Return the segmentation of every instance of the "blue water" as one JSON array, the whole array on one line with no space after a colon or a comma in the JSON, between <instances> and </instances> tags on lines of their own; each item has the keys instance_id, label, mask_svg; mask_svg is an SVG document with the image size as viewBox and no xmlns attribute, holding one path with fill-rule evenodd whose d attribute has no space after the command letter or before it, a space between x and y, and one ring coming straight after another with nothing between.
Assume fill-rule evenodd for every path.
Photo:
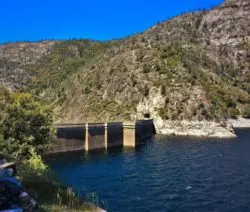
<instances>
[{"instance_id":1,"label":"blue water","mask_svg":"<svg viewBox=\"0 0 250 212\"><path fill-rule=\"evenodd\" d=\"M237 131L238 139L206 139L179 137L175 137L157 136L154 141L145 144L136 149L118 150L113 150L103 153L93 153L89 154L84 152L60 154L52 156L48 159L49 163L53 169L58 175L61 182L66 185L71 186L83 196L90 192L96 192L101 200L104 202L103 206L110 211L122 211L126 212L133 211L208 211L250 211L250 129L242 129Z\"/></svg>"}]
</instances>

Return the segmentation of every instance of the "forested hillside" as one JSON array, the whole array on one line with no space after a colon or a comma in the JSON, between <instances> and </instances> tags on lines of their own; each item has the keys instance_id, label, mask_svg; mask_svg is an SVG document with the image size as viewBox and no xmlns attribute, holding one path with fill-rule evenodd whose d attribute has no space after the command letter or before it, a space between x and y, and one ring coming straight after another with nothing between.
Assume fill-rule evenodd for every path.
<instances>
[{"instance_id":1,"label":"forested hillside","mask_svg":"<svg viewBox=\"0 0 250 212\"><path fill-rule=\"evenodd\" d=\"M43 100L47 104L53 106L57 122L71 122L121 120L127 120L140 118L149 113L151 117L174 120L216 120L241 115L250 117L250 2L246 0L227 0L220 6L209 11L201 11L184 14L167 21L159 23L146 31L123 39L106 42L101 42L86 40L48 41L33 43L11 43L0 46L0 74L2 84L10 88L33 93Z\"/></svg>"}]
</instances>

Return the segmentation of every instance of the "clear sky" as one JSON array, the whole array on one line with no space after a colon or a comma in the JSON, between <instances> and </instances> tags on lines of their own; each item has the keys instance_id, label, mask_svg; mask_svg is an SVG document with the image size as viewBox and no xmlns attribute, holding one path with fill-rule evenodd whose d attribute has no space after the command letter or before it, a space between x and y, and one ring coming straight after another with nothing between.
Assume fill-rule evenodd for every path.
<instances>
[{"instance_id":1,"label":"clear sky","mask_svg":"<svg viewBox=\"0 0 250 212\"><path fill-rule=\"evenodd\" d=\"M218 5L224 0L0 0L0 43L12 41L33 41L47 39L91 38L97 40L107 40L124 37L135 33L143 31L158 22L168 19L181 13L198 9L207 9Z\"/></svg>"}]
</instances>

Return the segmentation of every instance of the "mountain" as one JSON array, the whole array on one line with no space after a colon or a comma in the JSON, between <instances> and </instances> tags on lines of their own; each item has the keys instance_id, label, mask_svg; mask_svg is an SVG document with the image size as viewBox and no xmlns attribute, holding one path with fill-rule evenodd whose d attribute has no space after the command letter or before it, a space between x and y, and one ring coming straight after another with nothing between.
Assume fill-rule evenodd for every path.
<instances>
[{"instance_id":1,"label":"mountain","mask_svg":"<svg viewBox=\"0 0 250 212\"><path fill-rule=\"evenodd\" d=\"M38 96L46 103L54 107L57 122L73 122L119 120L129 120L148 116L165 120L219 120L240 115L250 117L250 0L227 0L220 6L209 11L200 11L181 15L172 19L157 24L146 31L123 39L106 42L87 40L45 41L34 43L12 43L0 45L0 76L1 84L15 90L26 91L33 93Z\"/></svg>"}]
</instances>

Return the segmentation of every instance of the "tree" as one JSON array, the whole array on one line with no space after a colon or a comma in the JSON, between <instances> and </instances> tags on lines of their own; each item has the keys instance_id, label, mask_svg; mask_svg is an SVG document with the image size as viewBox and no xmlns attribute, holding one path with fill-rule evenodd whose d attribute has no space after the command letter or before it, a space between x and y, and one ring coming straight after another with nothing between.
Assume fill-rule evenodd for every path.
<instances>
[{"instance_id":1,"label":"tree","mask_svg":"<svg viewBox=\"0 0 250 212\"><path fill-rule=\"evenodd\" d=\"M1 108L0 117L0 150L2 153L10 155L17 158L29 158L31 151L35 150L37 153L41 153L50 146L55 139L55 129L53 126L53 118L51 110L43 106L39 101L34 99L31 94L23 93L15 93L10 92L3 88L0 88L0 110Z\"/></svg>"}]
</instances>

